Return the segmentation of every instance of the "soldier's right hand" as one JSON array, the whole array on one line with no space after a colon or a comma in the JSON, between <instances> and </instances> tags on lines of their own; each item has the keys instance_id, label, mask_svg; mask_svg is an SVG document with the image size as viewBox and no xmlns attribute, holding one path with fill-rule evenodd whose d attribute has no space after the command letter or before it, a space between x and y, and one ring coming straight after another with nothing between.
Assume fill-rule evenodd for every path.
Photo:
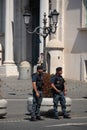
<instances>
[{"instance_id":1,"label":"soldier's right hand","mask_svg":"<svg viewBox=\"0 0 87 130\"><path fill-rule=\"evenodd\" d=\"M39 97L41 95L37 92L36 91L36 96Z\"/></svg>"},{"instance_id":2,"label":"soldier's right hand","mask_svg":"<svg viewBox=\"0 0 87 130\"><path fill-rule=\"evenodd\" d=\"M56 91L59 93L61 93L61 90Z\"/></svg>"}]
</instances>

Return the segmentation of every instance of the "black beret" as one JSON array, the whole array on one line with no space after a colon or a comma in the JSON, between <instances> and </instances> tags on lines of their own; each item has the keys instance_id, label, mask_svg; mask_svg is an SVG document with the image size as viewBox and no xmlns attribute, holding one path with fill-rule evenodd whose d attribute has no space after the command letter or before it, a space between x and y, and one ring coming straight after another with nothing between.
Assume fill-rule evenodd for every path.
<instances>
[{"instance_id":1,"label":"black beret","mask_svg":"<svg viewBox=\"0 0 87 130\"><path fill-rule=\"evenodd\" d=\"M43 66L39 65L38 67L37 65L37 70L41 69L42 70L43 70Z\"/></svg>"},{"instance_id":2,"label":"black beret","mask_svg":"<svg viewBox=\"0 0 87 130\"><path fill-rule=\"evenodd\" d=\"M57 72L62 70L62 67L57 67L56 69L56 73Z\"/></svg>"}]
</instances>

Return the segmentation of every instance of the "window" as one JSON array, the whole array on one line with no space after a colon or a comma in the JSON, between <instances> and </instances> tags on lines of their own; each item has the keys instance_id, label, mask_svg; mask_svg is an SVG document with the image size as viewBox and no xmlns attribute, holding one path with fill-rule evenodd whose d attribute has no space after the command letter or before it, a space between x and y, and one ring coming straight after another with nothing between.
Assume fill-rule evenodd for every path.
<instances>
[{"instance_id":1,"label":"window","mask_svg":"<svg viewBox=\"0 0 87 130\"><path fill-rule=\"evenodd\" d=\"M83 4L82 13L82 27L86 27L87 29L87 0L83 0L82 6Z\"/></svg>"},{"instance_id":2,"label":"window","mask_svg":"<svg viewBox=\"0 0 87 130\"><path fill-rule=\"evenodd\" d=\"M5 4L5 0L0 0L0 33L4 33L4 28L5 26L4 27L5 23L5 6L4 8Z\"/></svg>"},{"instance_id":3,"label":"window","mask_svg":"<svg viewBox=\"0 0 87 130\"><path fill-rule=\"evenodd\" d=\"M85 60L85 79L87 82L87 60Z\"/></svg>"},{"instance_id":4,"label":"window","mask_svg":"<svg viewBox=\"0 0 87 130\"><path fill-rule=\"evenodd\" d=\"M85 27L87 27L87 0L84 0L85 12Z\"/></svg>"}]
</instances>

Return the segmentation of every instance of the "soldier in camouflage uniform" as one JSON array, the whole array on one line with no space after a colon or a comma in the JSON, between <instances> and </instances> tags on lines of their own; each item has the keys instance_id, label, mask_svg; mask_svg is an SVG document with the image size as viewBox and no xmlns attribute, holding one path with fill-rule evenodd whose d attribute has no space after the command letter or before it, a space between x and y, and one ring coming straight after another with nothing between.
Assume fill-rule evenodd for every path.
<instances>
[{"instance_id":1,"label":"soldier in camouflage uniform","mask_svg":"<svg viewBox=\"0 0 87 130\"><path fill-rule=\"evenodd\" d=\"M69 115L68 113L67 115L66 108L66 104L65 97L66 89L64 84L65 82L64 78L62 76L62 67L58 67L57 69L56 67L56 73L51 79L51 84L53 95L54 110L54 117L55 119L59 119L58 110L57 112L58 105L59 100L62 108L63 116L65 118L70 118Z\"/></svg>"}]
</instances>

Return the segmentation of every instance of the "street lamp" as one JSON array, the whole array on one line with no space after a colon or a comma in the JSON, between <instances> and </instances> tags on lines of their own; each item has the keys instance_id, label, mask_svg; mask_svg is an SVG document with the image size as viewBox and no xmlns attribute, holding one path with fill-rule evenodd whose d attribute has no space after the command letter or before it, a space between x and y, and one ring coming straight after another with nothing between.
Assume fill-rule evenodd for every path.
<instances>
[{"instance_id":1,"label":"street lamp","mask_svg":"<svg viewBox=\"0 0 87 130\"><path fill-rule=\"evenodd\" d=\"M24 20L24 22L26 26L26 28L28 28L31 15L28 10L25 9L25 13L23 14Z\"/></svg>"},{"instance_id":2,"label":"street lamp","mask_svg":"<svg viewBox=\"0 0 87 130\"><path fill-rule=\"evenodd\" d=\"M58 21L58 17L59 13L55 10L51 11L51 12L48 17L49 18L49 22L50 22L49 26L46 26L47 22L46 13L44 13L43 23L43 27L37 26L31 33L29 30L29 25L31 14L27 11L29 10L25 10L25 13L23 14L25 26L26 26L26 29L29 34L31 34L35 33L43 37L43 52L44 56L43 63L43 68L45 72L46 68L46 51L45 53L46 45L46 37L49 35L56 33L57 25ZM41 30L43 31L40 31Z\"/></svg>"}]
</instances>

